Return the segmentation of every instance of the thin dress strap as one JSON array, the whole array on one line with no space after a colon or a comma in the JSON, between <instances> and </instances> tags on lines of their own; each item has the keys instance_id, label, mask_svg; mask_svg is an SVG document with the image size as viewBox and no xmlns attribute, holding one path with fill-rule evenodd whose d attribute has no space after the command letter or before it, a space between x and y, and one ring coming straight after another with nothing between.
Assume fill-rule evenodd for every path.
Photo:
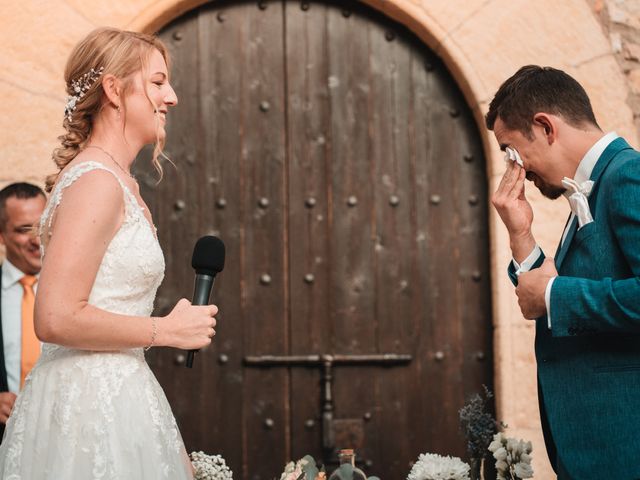
<instances>
[{"instance_id":1,"label":"thin dress strap","mask_svg":"<svg viewBox=\"0 0 640 480\"><path fill-rule=\"evenodd\" d=\"M40 219L39 232L41 240L41 253L44 257L44 250L45 238L52 233L50 231L52 224L55 211L61 202L64 189L70 186L79 178L84 174L93 170L103 170L111 173L122 187L125 205L125 216L128 209L128 204L131 200L128 195L132 195L129 190L116 173L112 170L100 163L95 161L87 161L78 164L72 167L62 175L54 187L46 206Z\"/></svg>"}]
</instances>

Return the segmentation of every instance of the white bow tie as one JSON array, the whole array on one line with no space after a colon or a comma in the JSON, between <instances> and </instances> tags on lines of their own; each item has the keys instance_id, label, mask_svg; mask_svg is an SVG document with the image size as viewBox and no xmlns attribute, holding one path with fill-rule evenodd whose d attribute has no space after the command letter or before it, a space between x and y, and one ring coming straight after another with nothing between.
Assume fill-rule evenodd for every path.
<instances>
[{"instance_id":1,"label":"white bow tie","mask_svg":"<svg viewBox=\"0 0 640 480\"><path fill-rule=\"evenodd\" d=\"M561 183L567 190L567 196L572 211L578 219L579 229L589 223L593 222L593 218L591 214L588 202L588 198L594 185L594 181L588 180L579 184L575 180L565 177L564 178Z\"/></svg>"}]
</instances>

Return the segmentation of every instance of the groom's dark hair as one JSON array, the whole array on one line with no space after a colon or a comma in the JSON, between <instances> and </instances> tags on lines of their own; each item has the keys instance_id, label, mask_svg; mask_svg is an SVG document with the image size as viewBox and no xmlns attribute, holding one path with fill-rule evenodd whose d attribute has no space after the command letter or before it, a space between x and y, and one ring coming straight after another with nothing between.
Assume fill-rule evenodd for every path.
<instances>
[{"instance_id":1,"label":"groom's dark hair","mask_svg":"<svg viewBox=\"0 0 640 480\"><path fill-rule=\"evenodd\" d=\"M563 71L550 67L543 67L535 65L528 65L521 68L501 85L490 104L488 112L485 117L486 125L489 130L493 130L496 119L500 117L508 129L520 131L526 138L532 139L533 118L536 113L543 112L561 116L566 122L575 127L579 127L590 124L599 128L588 96L582 86L572 77Z\"/></svg>"}]
</instances>

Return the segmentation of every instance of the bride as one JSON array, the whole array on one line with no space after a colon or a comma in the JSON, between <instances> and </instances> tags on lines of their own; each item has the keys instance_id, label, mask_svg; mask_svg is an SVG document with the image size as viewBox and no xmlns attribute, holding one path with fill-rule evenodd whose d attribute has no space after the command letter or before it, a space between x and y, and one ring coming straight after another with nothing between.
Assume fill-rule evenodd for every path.
<instances>
[{"instance_id":1,"label":"bride","mask_svg":"<svg viewBox=\"0 0 640 480\"><path fill-rule=\"evenodd\" d=\"M64 122L66 134L60 137L62 144L52 155L60 171L46 180L51 195L40 224L44 258L36 297L35 330L43 344L41 357L29 376L11 414L0 449L0 479L48 479L190 479L194 474L166 397L146 363L143 351L157 345L197 350L209 344L214 334L216 306L193 306L183 298L166 317L150 317L155 294L164 274L164 259L151 217L129 168L144 145L155 143L153 162L162 174L158 161L164 141L167 110L178 102L169 81L167 49L156 37L104 27L92 32L71 52L64 75L69 95Z\"/></svg>"}]
</instances>

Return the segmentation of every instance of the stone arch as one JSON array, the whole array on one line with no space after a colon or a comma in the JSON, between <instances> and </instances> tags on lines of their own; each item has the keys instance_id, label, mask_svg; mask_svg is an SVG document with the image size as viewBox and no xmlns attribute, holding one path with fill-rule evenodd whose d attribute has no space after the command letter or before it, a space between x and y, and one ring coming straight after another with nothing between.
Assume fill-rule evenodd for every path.
<instances>
[{"instance_id":1,"label":"stone arch","mask_svg":"<svg viewBox=\"0 0 640 480\"><path fill-rule=\"evenodd\" d=\"M627 86L614 58L609 43L586 1L580 0L559 3L545 0L526 10L506 0L494 2L456 0L431 2L415 0L361 0L365 3L407 27L442 58L458 83L475 115L484 142L490 177L501 164L502 156L493 145L493 138L484 127L482 116L499 84L523 64L534 63L549 65L566 70L580 80L591 95L596 111L601 122L635 142L636 135L632 127L632 112L626 101ZM207 0L162 0L140 9L124 26L134 30L154 32L184 13L208 2ZM572 18L572 22L565 22L565 18Z\"/></svg>"}]
</instances>

